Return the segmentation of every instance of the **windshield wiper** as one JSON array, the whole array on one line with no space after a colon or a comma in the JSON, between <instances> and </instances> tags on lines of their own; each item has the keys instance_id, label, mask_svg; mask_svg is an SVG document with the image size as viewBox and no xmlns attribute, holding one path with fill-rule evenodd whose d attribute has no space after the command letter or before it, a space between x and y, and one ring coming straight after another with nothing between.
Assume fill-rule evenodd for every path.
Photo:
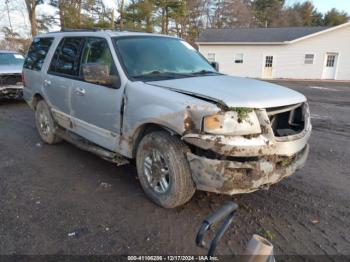
<instances>
[{"instance_id":1,"label":"windshield wiper","mask_svg":"<svg viewBox=\"0 0 350 262\"><path fill-rule=\"evenodd\" d=\"M191 73L193 75L201 75L216 74L221 74L215 71L203 70L200 71Z\"/></svg>"},{"instance_id":2,"label":"windshield wiper","mask_svg":"<svg viewBox=\"0 0 350 262\"><path fill-rule=\"evenodd\" d=\"M139 78L156 77L175 78L182 77L188 77L192 75L181 73L162 71L155 70L155 71L150 72L150 73L138 75L132 76L134 78Z\"/></svg>"}]
</instances>

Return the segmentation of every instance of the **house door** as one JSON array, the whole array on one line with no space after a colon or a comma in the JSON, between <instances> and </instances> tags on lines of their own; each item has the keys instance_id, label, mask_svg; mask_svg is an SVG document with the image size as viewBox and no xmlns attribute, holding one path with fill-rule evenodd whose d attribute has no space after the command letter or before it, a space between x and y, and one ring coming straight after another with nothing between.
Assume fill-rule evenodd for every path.
<instances>
[{"instance_id":1,"label":"house door","mask_svg":"<svg viewBox=\"0 0 350 262\"><path fill-rule=\"evenodd\" d=\"M265 56L264 64L263 77L264 78L268 78L266 79L273 78L273 67L274 57L270 55L269 55Z\"/></svg>"},{"instance_id":2,"label":"house door","mask_svg":"<svg viewBox=\"0 0 350 262\"><path fill-rule=\"evenodd\" d=\"M334 53L327 53L325 57L324 67L323 72L323 79L335 79L336 73L336 69L338 57L338 54Z\"/></svg>"}]
</instances>

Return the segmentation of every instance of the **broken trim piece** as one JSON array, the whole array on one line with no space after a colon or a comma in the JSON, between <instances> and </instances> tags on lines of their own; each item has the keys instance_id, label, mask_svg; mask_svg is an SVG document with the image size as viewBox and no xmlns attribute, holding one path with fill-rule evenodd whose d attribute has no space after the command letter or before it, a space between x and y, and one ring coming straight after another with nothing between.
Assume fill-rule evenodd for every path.
<instances>
[{"instance_id":1,"label":"broken trim piece","mask_svg":"<svg viewBox=\"0 0 350 262\"><path fill-rule=\"evenodd\" d=\"M15 85L7 85L3 86L0 86L0 99L4 99L2 98L9 99L19 99L23 97L23 86Z\"/></svg>"},{"instance_id":2,"label":"broken trim piece","mask_svg":"<svg viewBox=\"0 0 350 262\"><path fill-rule=\"evenodd\" d=\"M129 163L129 161L121 155L103 148L97 145L92 143L81 137L69 131L62 128L57 128L55 132L58 136L81 149L84 150L88 151L99 156L104 159L116 164L118 166L124 165Z\"/></svg>"}]
</instances>

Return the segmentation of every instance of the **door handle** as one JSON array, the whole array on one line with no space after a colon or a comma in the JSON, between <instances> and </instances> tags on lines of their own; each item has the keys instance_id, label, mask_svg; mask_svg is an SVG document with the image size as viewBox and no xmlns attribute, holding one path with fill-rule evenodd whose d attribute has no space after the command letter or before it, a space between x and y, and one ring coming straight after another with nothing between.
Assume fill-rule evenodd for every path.
<instances>
[{"instance_id":1,"label":"door handle","mask_svg":"<svg viewBox=\"0 0 350 262\"><path fill-rule=\"evenodd\" d=\"M75 92L77 95L81 95L82 96L86 94L86 90L83 88L77 88L76 87Z\"/></svg>"},{"instance_id":2,"label":"door handle","mask_svg":"<svg viewBox=\"0 0 350 262\"><path fill-rule=\"evenodd\" d=\"M51 81L46 79L44 81L44 85L49 86L47 85L51 85Z\"/></svg>"}]
</instances>

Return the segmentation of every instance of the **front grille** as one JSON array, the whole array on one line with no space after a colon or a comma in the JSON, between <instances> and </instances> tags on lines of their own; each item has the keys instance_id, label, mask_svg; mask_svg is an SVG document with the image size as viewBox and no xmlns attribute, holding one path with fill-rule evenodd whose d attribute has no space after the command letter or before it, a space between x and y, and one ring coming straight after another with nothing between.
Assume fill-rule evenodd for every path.
<instances>
[{"instance_id":1,"label":"front grille","mask_svg":"<svg viewBox=\"0 0 350 262\"><path fill-rule=\"evenodd\" d=\"M22 81L22 79L21 74L14 74L12 75L8 75L0 76L0 86L11 85L16 85L21 83Z\"/></svg>"},{"instance_id":2,"label":"front grille","mask_svg":"<svg viewBox=\"0 0 350 262\"><path fill-rule=\"evenodd\" d=\"M281 107L271 108L266 109L267 113L269 117L272 129L276 137L281 137L295 135L301 133L304 129L305 125L304 108L304 103L294 105Z\"/></svg>"}]
</instances>

